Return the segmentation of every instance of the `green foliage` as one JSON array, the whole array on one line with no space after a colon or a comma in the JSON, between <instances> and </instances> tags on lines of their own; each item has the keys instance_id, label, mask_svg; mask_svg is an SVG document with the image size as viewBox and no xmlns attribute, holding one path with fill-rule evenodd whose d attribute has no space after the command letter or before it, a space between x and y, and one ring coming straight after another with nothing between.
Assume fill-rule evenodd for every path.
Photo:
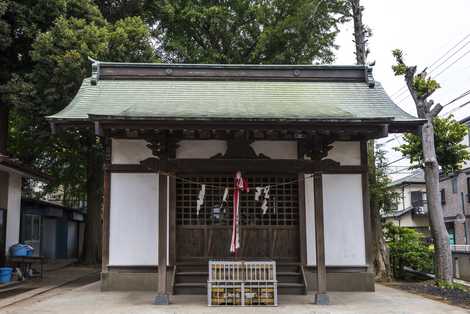
<instances>
[{"instance_id":1,"label":"green foliage","mask_svg":"<svg viewBox=\"0 0 470 314\"><path fill-rule=\"evenodd\" d=\"M436 280L435 283L436 286L442 289L449 290L456 290L462 292L469 292L469 290L467 286L453 282L449 282L444 280Z\"/></svg>"},{"instance_id":2,"label":"green foliage","mask_svg":"<svg viewBox=\"0 0 470 314\"><path fill-rule=\"evenodd\" d=\"M466 147L462 142L464 138L468 133L468 127L464 124L459 123L451 116L447 117L435 117L433 120L435 148L438 162L445 174L451 173L457 171L462 168L464 161L470 159L470 155ZM400 152L405 156L409 158L413 168L424 168L424 160L421 137L415 134L407 133L404 136L404 144L395 149Z\"/></svg>"},{"instance_id":3,"label":"green foliage","mask_svg":"<svg viewBox=\"0 0 470 314\"><path fill-rule=\"evenodd\" d=\"M421 73L421 74L416 75L413 80L413 88L417 93L418 97L424 97L431 94L439 88L440 88L440 84L436 81L430 78L426 78L426 74L425 73Z\"/></svg>"},{"instance_id":4,"label":"green foliage","mask_svg":"<svg viewBox=\"0 0 470 314\"><path fill-rule=\"evenodd\" d=\"M394 49L392 52L393 57L397 60L397 64L396 64L392 66L392 70L393 70L395 75L398 76L406 74L407 67L406 66L403 61L403 54L402 50L398 49Z\"/></svg>"},{"instance_id":5,"label":"green foliage","mask_svg":"<svg viewBox=\"0 0 470 314\"><path fill-rule=\"evenodd\" d=\"M37 35L30 48L31 66L30 72L21 76L15 75L6 86L9 95L16 95L15 99L8 98L8 102L12 105L10 128L9 151L21 159L42 169L58 180L44 187L47 194L62 189L66 198L75 198L85 194L87 182L87 168L89 153L94 153L96 158L100 158L101 145L90 136L90 130L66 130L52 135L45 117L63 109L73 98L84 78L90 75L90 62L88 57L112 61L153 62L158 60L151 42L151 36L148 26L138 17L131 17L120 20L113 24L107 22L91 1L71 1L67 7L81 17L63 15L56 18L48 30Z\"/></svg>"},{"instance_id":6,"label":"green foliage","mask_svg":"<svg viewBox=\"0 0 470 314\"><path fill-rule=\"evenodd\" d=\"M415 270L429 273L433 272L433 258L434 250L432 246L426 244L423 239L423 235L413 229L396 226L392 223L389 223L384 226L384 235L390 251L390 258L394 276L399 278L403 276L403 267L407 266Z\"/></svg>"},{"instance_id":7,"label":"green foliage","mask_svg":"<svg viewBox=\"0 0 470 314\"><path fill-rule=\"evenodd\" d=\"M369 165L369 184L370 202L373 206L370 208L386 212L392 209L396 199L398 197L398 193L391 190L389 187L391 180L387 174L387 160L385 156L385 152L381 149L377 149L374 154L371 149L368 151ZM375 168L373 168L374 162L375 160Z\"/></svg>"},{"instance_id":8,"label":"green foliage","mask_svg":"<svg viewBox=\"0 0 470 314\"><path fill-rule=\"evenodd\" d=\"M427 77L427 73L424 71L412 77L412 88L416 91L417 97L425 99L440 87L439 83L431 78ZM399 49L393 49L392 54L396 60L396 64L391 66L396 76L406 75L415 68L406 66L403 55L403 51Z\"/></svg>"},{"instance_id":9,"label":"green foliage","mask_svg":"<svg viewBox=\"0 0 470 314\"><path fill-rule=\"evenodd\" d=\"M174 62L195 63L212 63L285 64L318 62L329 63L333 61L334 40L338 32L338 25L344 21L349 9L347 1L341 0L326 1L320 0L288 0L266 1L262 0L248 1L244 0L222 1L178 1L157 0L148 2L145 7L149 22L156 27L155 32L159 37L163 59Z\"/></svg>"}]
</instances>

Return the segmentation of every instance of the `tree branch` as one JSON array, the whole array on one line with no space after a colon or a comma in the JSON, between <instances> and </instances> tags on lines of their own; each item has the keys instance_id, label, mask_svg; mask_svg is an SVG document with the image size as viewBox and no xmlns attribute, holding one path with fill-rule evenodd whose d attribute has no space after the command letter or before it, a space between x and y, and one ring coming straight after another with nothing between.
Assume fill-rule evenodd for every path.
<instances>
[{"instance_id":1,"label":"tree branch","mask_svg":"<svg viewBox=\"0 0 470 314\"><path fill-rule=\"evenodd\" d=\"M437 104L429 111L432 117L434 117L438 115L441 111L443 108L443 106L442 105L438 103L439 104Z\"/></svg>"}]
</instances>

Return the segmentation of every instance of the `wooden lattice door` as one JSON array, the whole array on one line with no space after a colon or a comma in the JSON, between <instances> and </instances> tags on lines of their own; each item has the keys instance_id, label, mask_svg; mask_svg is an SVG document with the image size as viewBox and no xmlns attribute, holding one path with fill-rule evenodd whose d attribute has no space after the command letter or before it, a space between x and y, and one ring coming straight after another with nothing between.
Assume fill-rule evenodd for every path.
<instances>
[{"instance_id":1,"label":"wooden lattice door","mask_svg":"<svg viewBox=\"0 0 470 314\"><path fill-rule=\"evenodd\" d=\"M281 175L248 175L247 179L251 188L249 193L241 193L240 200L240 237L241 247L238 258L261 259L271 259L288 262L297 262L299 258L299 222L298 189L297 177ZM177 262L205 262L209 259L227 259L232 257L229 251L231 235L232 219L232 191L230 191L226 207L220 208L225 187L232 187L234 177L223 175L202 176L186 176L182 179L177 179L176 186L176 256ZM260 202L255 201L255 186L271 186L267 212L263 215ZM196 208L196 203L200 189L200 184L206 184L206 192L204 201L198 216Z\"/></svg>"}]
</instances>

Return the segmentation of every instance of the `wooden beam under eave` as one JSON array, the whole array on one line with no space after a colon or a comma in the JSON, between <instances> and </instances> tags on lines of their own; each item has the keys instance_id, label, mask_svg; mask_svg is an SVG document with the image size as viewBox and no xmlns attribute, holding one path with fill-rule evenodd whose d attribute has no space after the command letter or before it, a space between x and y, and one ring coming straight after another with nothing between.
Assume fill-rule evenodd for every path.
<instances>
[{"instance_id":1,"label":"wooden beam under eave","mask_svg":"<svg viewBox=\"0 0 470 314\"><path fill-rule=\"evenodd\" d=\"M169 172L198 173L196 172L215 173L232 172L240 170L245 172L262 173L290 173L295 174L302 173L312 173L320 171L331 173L361 173L366 170L361 166L342 166L338 163L334 161L326 159L319 161L311 160L277 159L176 159L162 160L151 157L142 161L140 166L136 165L113 165L113 171L118 172L125 172L132 167L135 172L156 172L160 171Z\"/></svg>"}]
</instances>

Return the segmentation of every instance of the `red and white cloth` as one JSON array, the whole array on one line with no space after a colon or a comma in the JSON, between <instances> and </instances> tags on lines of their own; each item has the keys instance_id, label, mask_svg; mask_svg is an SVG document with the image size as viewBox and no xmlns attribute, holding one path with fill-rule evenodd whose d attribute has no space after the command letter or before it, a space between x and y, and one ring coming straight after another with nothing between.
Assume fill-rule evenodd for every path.
<instances>
[{"instance_id":1,"label":"red and white cloth","mask_svg":"<svg viewBox=\"0 0 470 314\"><path fill-rule=\"evenodd\" d=\"M234 181L233 205L233 211L232 232L232 236L231 241L230 252L236 256L237 252L240 247L239 226L239 206L240 192L249 192L249 188L248 183L246 179L242 177L240 170L236 174Z\"/></svg>"}]
</instances>

